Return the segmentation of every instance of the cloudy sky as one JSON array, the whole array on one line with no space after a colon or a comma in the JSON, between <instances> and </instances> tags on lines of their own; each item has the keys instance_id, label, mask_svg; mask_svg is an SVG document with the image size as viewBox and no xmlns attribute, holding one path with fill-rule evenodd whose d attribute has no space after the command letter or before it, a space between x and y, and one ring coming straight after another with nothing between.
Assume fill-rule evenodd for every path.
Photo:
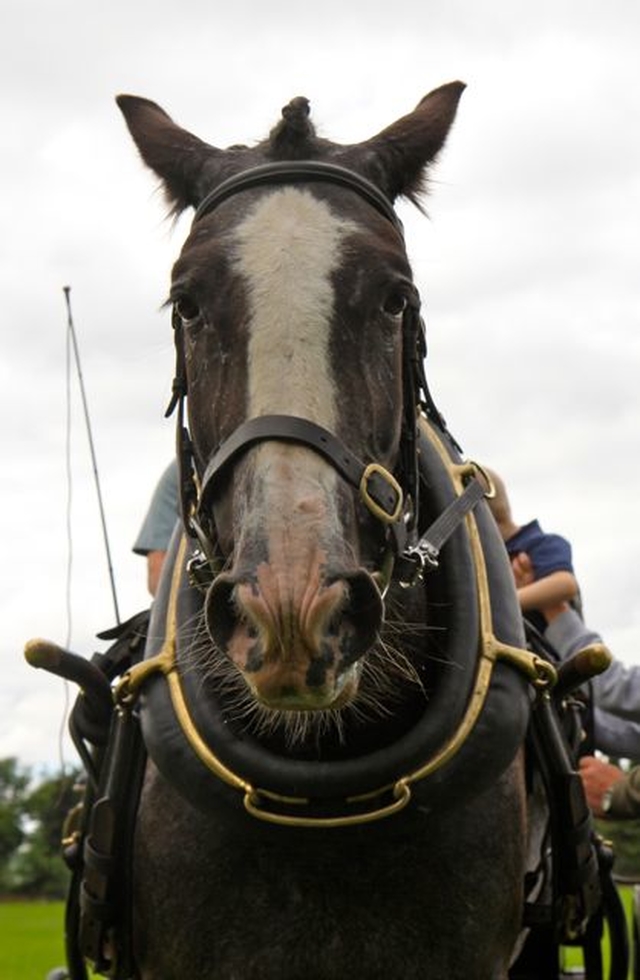
<instances>
[{"instance_id":1,"label":"cloudy sky","mask_svg":"<svg viewBox=\"0 0 640 980\"><path fill-rule=\"evenodd\" d=\"M640 664L640 530L638 518L640 389L640 282L640 8L634 0L486 0L363 0L310 2L119 0L3 0L0 22L1 182L2 464L0 631L0 755L15 754L26 764L56 764L64 685L22 663L24 640L43 635L87 655L99 648L92 636L114 620L90 459L75 374L70 381L71 532L68 536L66 321L63 286L70 285L122 617L146 605L143 562L129 550L156 479L172 451L173 426L162 418L172 374L172 340L167 314L161 311L170 267L184 237L184 222L171 229L151 175L143 170L113 100L120 91L157 100L179 123L217 146L257 141L273 126L282 105L295 95L309 96L319 132L337 141L364 140L407 111L429 90L456 77L468 83L454 130L434 176L428 220L403 207L410 252L428 318L430 379L434 395L466 454L489 463L506 477L518 521L539 517L544 527L571 538L589 624L603 633L617 657ZM66 602L70 536L72 554L70 606Z\"/></svg>"}]
</instances>

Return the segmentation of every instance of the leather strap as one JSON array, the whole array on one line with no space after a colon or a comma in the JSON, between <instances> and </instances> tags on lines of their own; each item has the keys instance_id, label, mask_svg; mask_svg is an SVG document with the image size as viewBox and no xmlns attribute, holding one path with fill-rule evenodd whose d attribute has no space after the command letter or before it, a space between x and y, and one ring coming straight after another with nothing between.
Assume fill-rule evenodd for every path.
<instances>
[{"instance_id":1,"label":"leather strap","mask_svg":"<svg viewBox=\"0 0 640 980\"><path fill-rule=\"evenodd\" d=\"M354 191L391 223L403 237L403 225L394 210L391 201L376 185L356 172L336 164L317 160L302 161L284 161L260 165L228 178L212 190L197 207L193 221L195 223L214 210L225 201L239 192L276 184L288 184L319 182L330 183Z\"/></svg>"},{"instance_id":2,"label":"leather strap","mask_svg":"<svg viewBox=\"0 0 640 980\"><path fill-rule=\"evenodd\" d=\"M417 542L398 556L396 569L400 582L405 586L412 585L422 574L425 570L438 568L441 549L466 516L487 493L478 479L474 478L465 489L439 516L429 527Z\"/></svg>"}]
</instances>

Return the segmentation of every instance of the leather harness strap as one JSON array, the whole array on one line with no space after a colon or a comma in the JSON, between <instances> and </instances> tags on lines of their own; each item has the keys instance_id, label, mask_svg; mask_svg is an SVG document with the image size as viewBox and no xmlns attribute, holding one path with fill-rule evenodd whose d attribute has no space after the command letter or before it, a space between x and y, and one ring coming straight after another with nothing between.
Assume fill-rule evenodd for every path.
<instances>
[{"instance_id":1,"label":"leather harness strap","mask_svg":"<svg viewBox=\"0 0 640 980\"><path fill-rule=\"evenodd\" d=\"M240 425L212 457L203 474L198 511L203 511L210 503L217 483L227 467L237 456L256 443L273 440L304 445L328 460L343 478L356 489L360 489L365 500L370 499L390 524L399 518L402 505L402 491L397 483L386 470L374 464L365 464L336 437L322 426L297 416L279 415L266 415L253 418Z\"/></svg>"},{"instance_id":2,"label":"leather harness strap","mask_svg":"<svg viewBox=\"0 0 640 980\"><path fill-rule=\"evenodd\" d=\"M197 208L193 219L195 223L214 210L225 201L239 192L277 184L292 184L316 182L330 183L354 191L384 217L392 223L402 237L404 234L403 225L396 213L390 200L375 184L359 174L342 166L325 161L304 160L302 161L281 161L259 165L225 180L208 194Z\"/></svg>"},{"instance_id":3,"label":"leather harness strap","mask_svg":"<svg viewBox=\"0 0 640 980\"><path fill-rule=\"evenodd\" d=\"M414 584L417 578L421 577L424 572L438 567L441 549L461 523L465 516L472 511L483 498L493 496L493 487L490 482L488 491L475 476L467 485L464 490L434 521L416 543L410 546L398 557L396 569L401 584L406 587ZM478 464L469 463L469 470L479 469Z\"/></svg>"}]
</instances>

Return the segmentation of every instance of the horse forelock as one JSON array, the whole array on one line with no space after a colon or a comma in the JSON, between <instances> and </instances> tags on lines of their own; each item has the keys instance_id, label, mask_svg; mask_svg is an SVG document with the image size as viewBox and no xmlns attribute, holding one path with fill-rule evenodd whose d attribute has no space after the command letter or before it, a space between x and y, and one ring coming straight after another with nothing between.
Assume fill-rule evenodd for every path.
<instances>
[{"instance_id":1,"label":"horse forelock","mask_svg":"<svg viewBox=\"0 0 640 980\"><path fill-rule=\"evenodd\" d=\"M315 156L319 143L316 136L315 128L310 118L310 102L304 97L300 96L293 99L282 109L282 118L270 132L265 149L268 157L277 160L298 159Z\"/></svg>"}]
</instances>

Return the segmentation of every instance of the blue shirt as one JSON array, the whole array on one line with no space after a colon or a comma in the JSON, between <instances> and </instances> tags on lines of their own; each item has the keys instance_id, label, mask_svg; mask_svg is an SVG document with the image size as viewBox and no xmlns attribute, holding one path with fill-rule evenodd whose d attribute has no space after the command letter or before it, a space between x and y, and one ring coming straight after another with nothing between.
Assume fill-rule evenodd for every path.
<instances>
[{"instance_id":1,"label":"blue shirt","mask_svg":"<svg viewBox=\"0 0 640 980\"><path fill-rule=\"evenodd\" d=\"M535 580L541 579L559 571L567 571L574 575L571 544L560 535L544 533L537 520L533 520L519 529L505 544L510 558L524 551L528 555L532 563ZM546 630L547 623L542 613L537 610L530 610L524 615L542 634Z\"/></svg>"},{"instance_id":2,"label":"blue shirt","mask_svg":"<svg viewBox=\"0 0 640 980\"><path fill-rule=\"evenodd\" d=\"M572 561L572 552L570 543L560 535L543 532L537 520L533 520L522 527L510 538L505 543L509 556L513 557L521 552L526 552L532 563L536 580L558 571L566 571L574 573Z\"/></svg>"},{"instance_id":3,"label":"blue shirt","mask_svg":"<svg viewBox=\"0 0 640 980\"><path fill-rule=\"evenodd\" d=\"M178 482L177 460L172 460L163 473L156 487L147 513L133 547L135 554L146 555L151 551L166 551L174 529L179 517Z\"/></svg>"}]
</instances>

